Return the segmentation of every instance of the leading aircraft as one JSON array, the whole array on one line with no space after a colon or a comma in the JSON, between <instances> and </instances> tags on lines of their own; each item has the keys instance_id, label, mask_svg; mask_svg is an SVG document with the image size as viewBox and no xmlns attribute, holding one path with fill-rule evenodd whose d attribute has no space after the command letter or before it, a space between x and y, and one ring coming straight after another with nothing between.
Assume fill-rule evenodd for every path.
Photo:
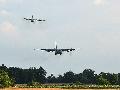
<instances>
[{"instance_id":1,"label":"leading aircraft","mask_svg":"<svg viewBox=\"0 0 120 90\"><path fill-rule=\"evenodd\" d=\"M55 52L55 55L59 55L58 54L62 55L62 53L66 51L66 52L70 52L76 50L72 48L66 49L58 49L57 45L56 43L55 48L51 49L33 49L35 50L39 50L49 52Z\"/></svg>"},{"instance_id":2,"label":"leading aircraft","mask_svg":"<svg viewBox=\"0 0 120 90\"><path fill-rule=\"evenodd\" d=\"M43 19L35 19L33 15L32 14L32 18L24 18L24 19L32 22L39 21L47 21Z\"/></svg>"}]
</instances>

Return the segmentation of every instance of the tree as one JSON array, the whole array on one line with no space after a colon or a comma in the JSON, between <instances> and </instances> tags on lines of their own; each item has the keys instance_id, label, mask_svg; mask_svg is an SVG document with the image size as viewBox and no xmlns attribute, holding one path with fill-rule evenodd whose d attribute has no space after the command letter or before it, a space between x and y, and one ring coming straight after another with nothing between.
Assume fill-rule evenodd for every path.
<instances>
[{"instance_id":1,"label":"tree","mask_svg":"<svg viewBox=\"0 0 120 90\"><path fill-rule=\"evenodd\" d=\"M75 74L75 82L81 84L82 81L83 83L82 79L83 81L83 77L82 73L78 73L80 74Z\"/></svg>"},{"instance_id":2,"label":"tree","mask_svg":"<svg viewBox=\"0 0 120 90\"><path fill-rule=\"evenodd\" d=\"M9 78L8 73L2 70L0 70L0 86L1 88L6 87L12 86L13 84L12 80Z\"/></svg>"},{"instance_id":3,"label":"tree","mask_svg":"<svg viewBox=\"0 0 120 90\"><path fill-rule=\"evenodd\" d=\"M57 83L57 81L56 77L52 74L51 75L47 77L47 83Z\"/></svg>"},{"instance_id":4,"label":"tree","mask_svg":"<svg viewBox=\"0 0 120 90\"><path fill-rule=\"evenodd\" d=\"M45 77L47 73L41 66L40 68L35 71L35 78L37 82L41 83L45 83L46 81L46 77Z\"/></svg>"},{"instance_id":5,"label":"tree","mask_svg":"<svg viewBox=\"0 0 120 90\"><path fill-rule=\"evenodd\" d=\"M98 75L94 74L95 71L91 69L85 69L82 74L82 81L80 82L87 84L95 84L96 82L96 76Z\"/></svg>"},{"instance_id":6,"label":"tree","mask_svg":"<svg viewBox=\"0 0 120 90\"><path fill-rule=\"evenodd\" d=\"M118 73L118 75L117 78L118 76L117 84L120 85L120 73Z\"/></svg>"},{"instance_id":7,"label":"tree","mask_svg":"<svg viewBox=\"0 0 120 90\"><path fill-rule=\"evenodd\" d=\"M64 73L63 79L64 83L71 83L75 82L75 74L71 71Z\"/></svg>"},{"instance_id":8,"label":"tree","mask_svg":"<svg viewBox=\"0 0 120 90\"><path fill-rule=\"evenodd\" d=\"M108 80L102 77L99 77L98 79L98 83L97 81L98 85L109 85L110 83Z\"/></svg>"},{"instance_id":9,"label":"tree","mask_svg":"<svg viewBox=\"0 0 120 90\"><path fill-rule=\"evenodd\" d=\"M20 84L23 82L23 77L22 79L23 74L22 76L23 70L24 69L14 67L10 67L8 70L9 74L9 76L15 80L15 83Z\"/></svg>"},{"instance_id":10,"label":"tree","mask_svg":"<svg viewBox=\"0 0 120 90\"><path fill-rule=\"evenodd\" d=\"M101 77L107 80L107 82L108 80L110 84L115 85L118 83L118 75L113 73L114 74L101 72L99 75Z\"/></svg>"},{"instance_id":11,"label":"tree","mask_svg":"<svg viewBox=\"0 0 120 90\"><path fill-rule=\"evenodd\" d=\"M57 79L57 83L63 83L63 76L62 75L58 75Z\"/></svg>"},{"instance_id":12,"label":"tree","mask_svg":"<svg viewBox=\"0 0 120 90\"><path fill-rule=\"evenodd\" d=\"M8 69L3 63L1 67L0 65L0 70L2 70L6 72L8 72Z\"/></svg>"}]
</instances>

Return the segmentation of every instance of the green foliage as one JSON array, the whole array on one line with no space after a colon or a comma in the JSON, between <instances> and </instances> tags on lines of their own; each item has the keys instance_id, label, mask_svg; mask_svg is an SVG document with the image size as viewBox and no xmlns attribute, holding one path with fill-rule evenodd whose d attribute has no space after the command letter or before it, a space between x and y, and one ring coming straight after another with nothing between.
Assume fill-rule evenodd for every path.
<instances>
[{"instance_id":1,"label":"green foliage","mask_svg":"<svg viewBox=\"0 0 120 90\"><path fill-rule=\"evenodd\" d=\"M117 78L117 84L120 85L120 73L118 73Z\"/></svg>"},{"instance_id":2,"label":"green foliage","mask_svg":"<svg viewBox=\"0 0 120 90\"><path fill-rule=\"evenodd\" d=\"M117 74L112 73L114 74L101 72L99 75L99 77L101 77L107 80L110 84L114 85L118 84L118 79L119 79Z\"/></svg>"},{"instance_id":3,"label":"green foliage","mask_svg":"<svg viewBox=\"0 0 120 90\"><path fill-rule=\"evenodd\" d=\"M30 84L33 80L34 82L45 83L46 81L46 76L45 78L46 74L46 71L41 67L37 69L34 67L32 67L28 69L24 69L13 67L11 67L7 70L9 71L9 75L13 78L14 78L16 84L24 84L29 82Z\"/></svg>"},{"instance_id":4,"label":"green foliage","mask_svg":"<svg viewBox=\"0 0 120 90\"><path fill-rule=\"evenodd\" d=\"M64 73L63 79L64 83L71 83L75 82L75 76L74 78L75 74L71 71Z\"/></svg>"},{"instance_id":5,"label":"green foliage","mask_svg":"<svg viewBox=\"0 0 120 90\"><path fill-rule=\"evenodd\" d=\"M83 84L78 81L77 82L76 80L75 85L81 85Z\"/></svg>"},{"instance_id":6,"label":"green foliage","mask_svg":"<svg viewBox=\"0 0 120 90\"><path fill-rule=\"evenodd\" d=\"M27 86L39 86L41 84L38 82L34 82L32 79L32 82L27 83Z\"/></svg>"},{"instance_id":7,"label":"green foliage","mask_svg":"<svg viewBox=\"0 0 120 90\"><path fill-rule=\"evenodd\" d=\"M85 69L82 74L82 82L88 84L95 84L96 82L96 74L94 73L95 71L91 69Z\"/></svg>"},{"instance_id":8,"label":"green foliage","mask_svg":"<svg viewBox=\"0 0 120 90\"><path fill-rule=\"evenodd\" d=\"M47 82L52 83L56 83L57 82L57 78L52 74L51 75L47 77Z\"/></svg>"},{"instance_id":9,"label":"green foliage","mask_svg":"<svg viewBox=\"0 0 120 90\"><path fill-rule=\"evenodd\" d=\"M98 84L101 85L110 85L110 82L106 79L102 77L99 77L98 80Z\"/></svg>"},{"instance_id":10,"label":"green foliage","mask_svg":"<svg viewBox=\"0 0 120 90\"><path fill-rule=\"evenodd\" d=\"M61 86L60 87L64 86L71 87L75 88L80 86L82 88L89 88L89 86L86 86L87 85L120 85L120 73L116 74L112 73L106 73L102 72L99 74L95 74L95 71L91 69L86 69L81 73L79 73L77 74L71 71L66 72L62 75L57 76L57 77L52 74L51 75L46 77L47 72L41 67L39 68L31 67L28 69L24 69L15 67L11 67L7 68L4 64L1 66L0 67L0 85L1 87L5 87L14 86L14 84L27 84L28 88L30 86L34 87L34 86L36 87L37 85L41 87L41 84L47 84L45 83L52 84L56 84L54 83L60 84L64 84ZM51 87L53 86L46 85L43 87ZM94 88L93 86L91 87ZM99 87L102 88L101 86ZM85 87L83 86L85 85ZM7 72L9 73L6 73Z\"/></svg>"},{"instance_id":11,"label":"green foliage","mask_svg":"<svg viewBox=\"0 0 120 90\"><path fill-rule=\"evenodd\" d=\"M8 72L6 72L2 70L0 70L0 87L2 88L12 86L14 84L10 78L9 77L7 73Z\"/></svg>"}]
</instances>

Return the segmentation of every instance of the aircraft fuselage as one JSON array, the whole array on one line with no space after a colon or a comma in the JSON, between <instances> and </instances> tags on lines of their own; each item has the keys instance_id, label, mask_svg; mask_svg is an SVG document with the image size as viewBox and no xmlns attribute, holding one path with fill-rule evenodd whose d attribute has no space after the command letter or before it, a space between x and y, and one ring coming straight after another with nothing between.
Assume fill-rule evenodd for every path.
<instances>
[{"instance_id":1,"label":"aircraft fuselage","mask_svg":"<svg viewBox=\"0 0 120 90\"><path fill-rule=\"evenodd\" d=\"M34 22L34 20L31 20L31 22Z\"/></svg>"},{"instance_id":2,"label":"aircraft fuselage","mask_svg":"<svg viewBox=\"0 0 120 90\"><path fill-rule=\"evenodd\" d=\"M62 55L62 50L60 49L56 49L55 51L55 55L59 54Z\"/></svg>"}]
</instances>

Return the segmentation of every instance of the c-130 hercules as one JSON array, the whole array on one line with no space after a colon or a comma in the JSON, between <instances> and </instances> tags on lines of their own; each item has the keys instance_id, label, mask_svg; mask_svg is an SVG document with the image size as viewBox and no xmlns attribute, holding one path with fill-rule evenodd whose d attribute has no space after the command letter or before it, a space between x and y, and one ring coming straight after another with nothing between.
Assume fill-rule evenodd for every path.
<instances>
[{"instance_id":1,"label":"c-130 hercules","mask_svg":"<svg viewBox=\"0 0 120 90\"><path fill-rule=\"evenodd\" d=\"M41 19L35 19L32 14L32 18L24 18L24 19L32 22L39 21L45 21L47 20Z\"/></svg>"},{"instance_id":2,"label":"c-130 hercules","mask_svg":"<svg viewBox=\"0 0 120 90\"><path fill-rule=\"evenodd\" d=\"M58 49L57 44L55 44L55 48L51 49L33 49L35 50L39 50L49 52L55 52L55 55L59 55L58 54L62 55L62 53L66 51L66 52L70 52L76 50L72 48L68 49Z\"/></svg>"}]
</instances>

